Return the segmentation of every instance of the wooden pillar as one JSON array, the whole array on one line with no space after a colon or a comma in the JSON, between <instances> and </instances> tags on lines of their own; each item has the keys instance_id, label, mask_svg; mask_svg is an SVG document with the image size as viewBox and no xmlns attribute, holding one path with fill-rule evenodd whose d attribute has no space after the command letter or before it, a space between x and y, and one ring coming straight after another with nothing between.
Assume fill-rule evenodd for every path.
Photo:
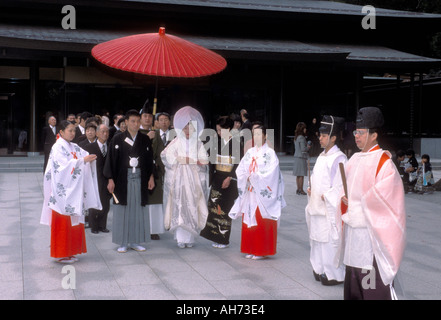
<instances>
[{"instance_id":1,"label":"wooden pillar","mask_svg":"<svg viewBox=\"0 0 441 320\"><path fill-rule=\"evenodd\" d=\"M363 73L362 71L358 71L356 72L355 91L355 115L354 119L355 119L357 115L360 108L361 102L361 97L363 89Z\"/></svg>"},{"instance_id":2,"label":"wooden pillar","mask_svg":"<svg viewBox=\"0 0 441 320\"><path fill-rule=\"evenodd\" d=\"M421 71L419 74L419 84L418 111L418 127L419 137L422 138L422 130L423 108L423 74Z\"/></svg>"},{"instance_id":3,"label":"wooden pillar","mask_svg":"<svg viewBox=\"0 0 441 320\"><path fill-rule=\"evenodd\" d=\"M36 130L36 124L37 92L37 88L39 76L39 70L37 64L33 63L30 68L30 130L29 149L28 156L34 156L39 155L38 148L36 141L37 137Z\"/></svg>"},{"instance_id":4,"label":"wooden pillar","mask_svg":"<svg viewBox=\"0 0 441 320\"><path fill-rule=\"evenodd\" d=\"M284 83L284 76L283 67L281 67L280 86L280 103L279 107L280 111L279 124L279 151L281 154L284 150L284 141L283 136L284 138L283 131L283 109Z\"/></svg>"},{"instance_id":5,"label":"wooden pillar","mask_svg":"<svg viewBox=\"0 0 441 320\"><path fill-rule=\"evenodd\" d=\"M412 71L411 75L410 84L410 100L409 104L410 112L410 137L409 146L412 150L413 149L414 129L414 95L415 79L415 75Z\"/></svg>"}]
</instances>

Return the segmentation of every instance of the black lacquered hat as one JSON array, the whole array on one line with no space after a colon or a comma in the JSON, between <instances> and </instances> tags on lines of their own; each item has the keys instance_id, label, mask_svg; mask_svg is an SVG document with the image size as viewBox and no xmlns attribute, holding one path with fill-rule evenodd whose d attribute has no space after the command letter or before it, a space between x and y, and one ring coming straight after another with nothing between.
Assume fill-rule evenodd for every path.
<instances>
[{"instance_id":1,"label":"black lacquered hat","mask_svg":"<svg viewBox=\"0 0 441 320\"><path fill-rule=\"evenodd\" d=\"M324 115L320 124L319 132L325 134L327 134L331 136L338 135L343 131L344 127L344 119L340 117L335 117L331 115Z\"/></svg>"},{"instance_id":2,"label":"black lacquered hat","mask_svg":"<svg viewBox=\"0 0 441 320\"><path fill-rule=\"evenodd\" d=\"M384 124L384 118L382 113L380 109L376 107L365 107L360 109L357 115L356 122L356 128L359 129L366 129L381 128Z\"/></svg>"}]
</instances>

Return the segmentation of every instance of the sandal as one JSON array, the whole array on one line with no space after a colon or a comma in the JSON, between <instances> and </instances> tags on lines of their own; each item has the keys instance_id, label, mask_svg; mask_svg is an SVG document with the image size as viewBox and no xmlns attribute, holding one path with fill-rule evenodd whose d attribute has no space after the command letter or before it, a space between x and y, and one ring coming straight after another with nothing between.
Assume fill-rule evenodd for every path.
<instances>
[{"instance_id":1,"label":"sandal","mask_svg":"<svg viewBox=\"0 0 441 320\"><path fill-rule=\"evenodd\" d=\"M66 258L62 258L57 260L55 260L59 263L67 264L71 264L75 262L75 260L70 258L71 257L64 257Z\"/></svg>"}]
</instances>

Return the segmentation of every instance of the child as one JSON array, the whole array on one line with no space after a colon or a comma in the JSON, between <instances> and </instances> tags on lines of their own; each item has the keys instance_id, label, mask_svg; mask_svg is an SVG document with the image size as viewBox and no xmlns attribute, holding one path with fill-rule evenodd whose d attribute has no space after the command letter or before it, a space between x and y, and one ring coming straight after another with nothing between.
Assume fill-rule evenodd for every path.
<instances>
[{"instance_id":1,"label":"child","mask_svg":"<svg viewBox=\"0 0 441 320\"><path fill-rule=\"evenodd\" d=\"M422 162L421 166L418 170L418 176L416 184L414 190L422 194L432 191L433 193L433 189L430 187L434 184L434 180L430 161L430 157L428 154L424 154L423 156L422 154Z\"/></svg>"}]
</instances>

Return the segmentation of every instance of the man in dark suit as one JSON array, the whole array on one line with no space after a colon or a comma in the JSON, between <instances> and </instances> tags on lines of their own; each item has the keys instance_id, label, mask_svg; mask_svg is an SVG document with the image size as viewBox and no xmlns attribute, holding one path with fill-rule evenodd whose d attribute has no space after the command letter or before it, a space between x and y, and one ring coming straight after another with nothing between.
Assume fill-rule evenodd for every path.
<instances>
[{"instance_id":1,"label":"man in dark suit","mask_svg":"<svg viewBox=\"0 0 441 320\"><path fill-rule=\"evenodd\" d=\"M44 168L43 172L45 172L49 157L51 149L53 145L56 141L57 130L56 129L56 122L57 124L56 117L52 116L48 118L48 126L43 127L42 136L42 142L44 146Z\"/></svg>"},{"instance_id":2,"label":"man in dark suit","mask_svg":"<svg viewBox=\"0 0 441 320\"><path fill-rule=\"evenodd\" d=\"M98 186L100 198L102 206L102 210L90 209L88 219L90 228L92 233L97 234L100 232L106 233L110 231L107 228L107 218L110 207L110 201L111 195L107 189L108 179L104 177L103 173L104 165L107 156L108 146L108 142L109 128L104 124L102 124L97 127L96 134L97 138L95 142L85 144L81 147L90 153L88 154L95 154L97 157L96 162Z\"/></svg>"},{"instance_id":3,"label":"man in dark suit","mask_svg":"<svg viewBox=\"0 0 441 320\"><path fill-rule=\"evenodd\" d=\"M247 111L243 109L242 108L241 113L242 125L241 130L247 129L251 130L252 126L252 125L249 119L249 115Z\"/></svg>"},{"instance_id":4,"label":"man in dark suit","mask_svg":"<svg viewBox=\"0 0 441 320\"><path fill-rule=\"evenodd\" d=\"M114 124L109 128L109 139L107 140L111 141L111 140L115 134L116 133L120 130L118 124L119 119L123 118L124 116L121 114L115 114L113 117Z\"/></svg>"},{"instance_id":5,"label":"man in dark suit","mask_svg":"<svg viewBox=\"0 0 441 320\"><path fill-rule=\"evenodd\" d=\"M155 130L155 134L152 140L152 145L154 164L155 188L150 193L148 200L149 211L150 215L151 233L151 240L160 240L159 234L165 233L164 223L163 202L163 181L165 173L165 167L161 158L161 153L165 148L169 142L169 128L171 123L169 114L167 113L163 112L156 115L156 120L158 121L159 129Z\"/></svg>"},{"instance_id":6,"label":"man in dark suit","mask_svg":"<svg viewBox=\"0 0 441 320\"><path fill-rule=\"evenodd\" d=\"M93 115L89 112L86 111L86 112L81 113L80 119L80 123L79 124L76 128L75 133L75 138L71 141L78 144L82 139L79 138L82 136L84 137L86 124L86 120L89 118L93 117Z\"/></svg>"}]
</instances>

